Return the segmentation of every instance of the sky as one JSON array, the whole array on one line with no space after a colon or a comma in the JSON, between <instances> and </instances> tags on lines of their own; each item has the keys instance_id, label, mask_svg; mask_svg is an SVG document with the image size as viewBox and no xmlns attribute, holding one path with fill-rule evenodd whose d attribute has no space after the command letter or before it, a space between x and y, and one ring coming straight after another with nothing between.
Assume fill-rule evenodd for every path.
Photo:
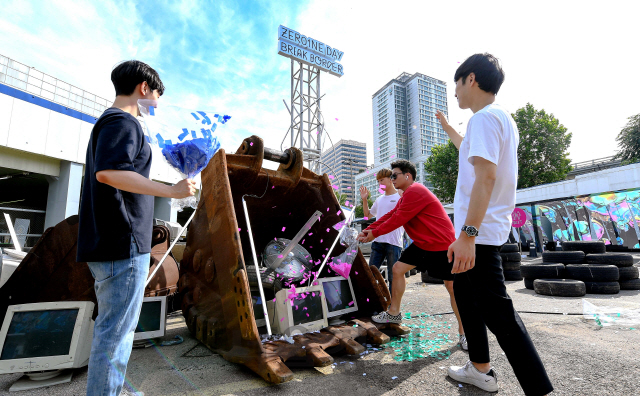
<instances>
[{"instance_id":1,"label":"sky","mask_svg":"<svg viewBox=\"0 0 640 396\"><path fill-rule=\"evenodd\" d=\"M631 116L640 113L640 79L637 75L640 53L637 48L640 1L597 2L593 1L378 1L334 0L222 1L122 1L4 0L0 17L0 53L111 101L114 95L109 72L121 60L138 59L157 69L166 87L163 103L228 114L233 118L224 126L223 147L234 152L242 138L256 134L265 140L265 147L284 149L289 146L289 136L282 145L291 119L282 100L290 98L290 60L277 54L277 29L281 24L343 51L343 77L321 73L322 112L333 143L343 138L367 143L368 163L373 164L372 94L403 72L419 72L447 82L450 124L462 133L473 112L459 109L454 94L453 77L458 64L474 53L489 52L499 58L507 77L495 101L513 112L529 103L554 115L573 135L569 156L574 163L614 155L617 148L615 138Z\"/></svg>"}]
</instances>

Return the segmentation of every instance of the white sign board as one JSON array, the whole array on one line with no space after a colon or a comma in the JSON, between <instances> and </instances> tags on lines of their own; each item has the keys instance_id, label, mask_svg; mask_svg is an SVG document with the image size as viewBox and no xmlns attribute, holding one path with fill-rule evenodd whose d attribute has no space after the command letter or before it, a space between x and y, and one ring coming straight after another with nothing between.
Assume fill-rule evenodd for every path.
<instances>
[{"instance_id":1,"label":"white sign board","mask_svg":"<svg viewBox=\"0 0 640 396\"><path fill-rule=\"evenodd\" d=\"M278 52L279 54L297 61L317 67L333 75L340 77L344 74L342 65L338 63L341 60L344 53L321 42L301 34L284 26L280 25L278 33Z\"/></svg>"}]
</instances>

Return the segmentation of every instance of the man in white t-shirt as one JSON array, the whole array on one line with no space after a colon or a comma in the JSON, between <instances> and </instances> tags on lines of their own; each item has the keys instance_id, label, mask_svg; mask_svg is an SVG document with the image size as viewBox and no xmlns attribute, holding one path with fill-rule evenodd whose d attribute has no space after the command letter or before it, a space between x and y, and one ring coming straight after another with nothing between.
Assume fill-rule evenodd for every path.
<instances>
[{"instance_id":1,"label":"man in white t-shirt","mask_svg":"<svg viewBox=\"0 0 640 396\"><path fill-rule=\"evenodd\" d=\"M387 270L390 292L392 289L393 272L392 270L393 264L398 261L402 251L404 228L400 227L389 233L378 236L372 243L369 264L380 268L385 258L387 259ZM400 196L394 187L390 177L393 172L389 169L381 169L376 176L380 188L384 190L384 194L378 197L370 209L368 207L368 200L369 192L366 187L361 186L360 193L363 204L363 209L365 218L370 218L375 217L379 219L390 211L395 208Z\"/></svg>"},{"instance_id":2,"label":"man in white t-shirt","mask_svg":"<svg viewBox=\"0 0 640 396\"><path fill-rule=\"evenodd\" d=\"M454 76L456 97L460 108L472 110L474 114L469 121L464 139L448 124L443 113L438 112L437 117L453 143L459 150L459 170L454 203L454 219L457 239L449 248L449 260L453 260L454 286L455 297L468 342L469 360L466 365L449 367L448 375L457 381L472 384L486 391L494 392L498 390L497 376L490 364L486 327L495 335L526 395L545 395L554 390L542 362L505 288L501 258L499 254L500 247L507 241L511 227L511 214L515 206L518 171L517 151L519 140L517 125L508 111L493 102L504 79L504 73L497 59L487 53L473 55L460 65Z\"/></svg>"}]
</instances>

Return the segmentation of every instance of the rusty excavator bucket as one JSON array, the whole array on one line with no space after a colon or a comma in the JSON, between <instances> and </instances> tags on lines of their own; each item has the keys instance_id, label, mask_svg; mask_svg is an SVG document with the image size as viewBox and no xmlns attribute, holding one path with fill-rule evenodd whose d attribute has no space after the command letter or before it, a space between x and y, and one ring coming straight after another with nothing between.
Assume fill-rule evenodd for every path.
<instances>
[{"instance_id":1,"label":"rusty excavator bucket","mask_svg":"<svg viewBox=\"0 0 640 396\"><path fill-rule=\"evenodd\" d=\"M390 302L389 291L377 268L369 266L359 250L350 273L358 309L351 321L343 325L330 326L318 332L295 335L293 344L283 341L262 343L254 315L247 265L254 266L242 203L243 196L247 204L256 249L258 256L275 237L292 239L317 209L323 214L309 231L304 245L314 259L319 260L339 234L332 226L345 219L327 175L320 176L303 167L303 156L300 150L292 147L283 153L264 148L263 142L257 135L246 139L235 154L225 154L224 150L219 150L202 173L202 188L201 199L188 233L187 243L181 263L179 286L183 312L188 328L195 338L229 361L244 364L270 383L280 383L293 379L293 374L287 366L326 366L334 362L331 354L344 353L355 355L364 352L363 341L382 345L390 340L389 335L406 334L410 329L394 324L381 325L370 322L372 313L385 310ZM276 171L261 168L264 160L280 162ZM346 249L338 243L330 256L341 254ZM319 277L327 276L327 265ZM267 301L274 296L264 294Z\"/></svg>"},{"instance_id":2,"label":"rusty excavator bucket","mask_svg":"<svg viewBox=\"0 0 640 396\"><path fill-rule=\"evenodd\" d=\"M95 319L99 310L94 288L94 280L87 264L83 262L76 262L79 216L74 215L46 230L36 244L22 261L8 280L0 289L0 318L4 319L8 306L12 305L42 302L71 301L91 301L96 305L93 318ZM165 262L145 290L145 296L168 296L169 311L178 309L170 309L177 294L177 284L179 276L179 269L172 256L168 256ZM169 230L164 226L154 226L152 237L152 248L150 264L150 272L154 269L163 255L169 248Z\"/></svg>"}]
</instances>

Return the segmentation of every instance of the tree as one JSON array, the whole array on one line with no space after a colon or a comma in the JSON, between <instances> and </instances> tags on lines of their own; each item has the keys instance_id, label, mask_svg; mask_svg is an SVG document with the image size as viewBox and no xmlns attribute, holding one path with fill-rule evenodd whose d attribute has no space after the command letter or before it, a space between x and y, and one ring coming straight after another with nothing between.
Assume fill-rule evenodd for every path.
<instances>
[{"instance_id":1,"label":"tree","mask_svg":"<svg viewBox=\"0 0 640 396\"><path fill-rule=\"evenodd\" d=\"M636 162L640 161L640 114L628 118L629 121L623 129L621 130L616 139L618 143L619 149L618 153L616 154L616 158L621 160L625 164Z\"/></svg>"},{"instance_id":2,"label":"tree","mask_svg":"<svg viewBox=\"0 0 640 396\"><path fill-rule=\"evenodd\" d=\"M525 107L519 109L512 115L518 127L520 138L518 149L518 164L519 172L517 189L524 188L564 180L571 169L568 149L571 142L572 134L552 115L542 110L538 111L528 102Z\"/></svg>"},{"instance_id":3,"label":"tree","mask_svg":"<svg viewBox=\"0 0 640 396\"><path fill-rule=\"evenodd\" d=\"M355 207L355 217L353 218L363 218L364 216L364 211L360 198L360 203L359 205ZM372 198L370 193L367 199L369 208L370 210L374 202Z\"/></svg>"},{"instance_id":4,"label":"tree","mask_svg":"<svg viewBox=\"0 0 640 396\"><path fill-rule=\"evenodd\" d=\"M448 203L453 202L455 194L458 172L458 150L452 142L450 140L447 144L434 146L431 150L431 154L426 160L424 164L424 168L427 180L433 185L433 193L444 203Z\"/></svg>"},{"instance_id":5,"label":"tree","mask_svg":"<svg viewBox=\"0 0 640 396\"><path fill-rule=\"evenodd\" d=\"M338 201L341 206L344 206L348 197L347 194L342 194L336 191L334 191L335 194Z\"/></svg>"}]
</instances>

